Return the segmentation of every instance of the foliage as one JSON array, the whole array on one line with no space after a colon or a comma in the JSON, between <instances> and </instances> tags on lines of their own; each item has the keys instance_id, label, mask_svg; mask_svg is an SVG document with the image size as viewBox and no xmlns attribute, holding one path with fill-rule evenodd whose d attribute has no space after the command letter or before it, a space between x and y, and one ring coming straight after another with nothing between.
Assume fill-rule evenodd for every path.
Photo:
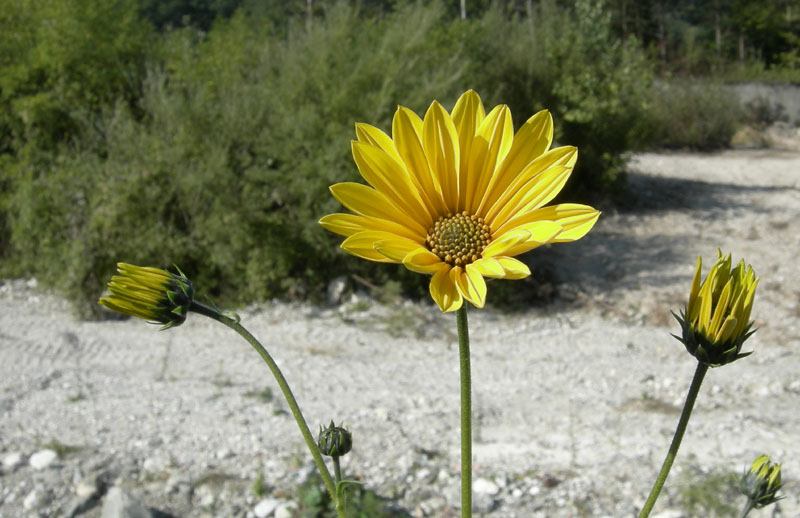
<instances>
[{"instance_id":1,"label":"foliage","mask_svg":"<svg viewBox=\"0 0 800 518\"><path fill-rule=\"evenodd\" d=\"M574 9L562 9L554 1L544 0L538 4L530 17L515 17L510 20L499 10L494 10L467 28L464 36L473 67L467 81L493 100L502 100L511 106L513 113L531 113L546 108L553 112L557 141L579 147L578 164L567 187L567 195L605 191L622 181L620 174L626 152L645 145L644 114L649 107L652 72L645 55L632 40L621 42L613 36L610 16L598 0L576 0Z\"/></svg>"},{"instance_id":2,"label":"foliage","mask_svg":"<svg viewBox=\"0 0 800 518\"><path fill-rule=\"evenodd\" d=\"M685 472L680 482L680 494L684 507L690 516L701 516L711 518L732 518L738 515L737 505L744 503L738 491L736 474L721 472L703 473L695 469L690 469Z\"/></svg>"},{"instance_id":3,"label":"foliage","mask_svg":"<svg viewBox=\"0 0 800 518\"><path fill-rule=\"evenodd\" d=\"M404 512L391 507L390 502L358 484L352 484L345 490L347 515L352 518L404 518L410 516ZM320 477L315 475L298 488L298 518L336 518L336 514L334 506L329 495L322 485Z\"/></svg>"},{"instance_id":4,"label":"foliage","mask_svg":"<svg viewBox=\"0 0 800 518\"><path fill-rule=\"evenodd\" d=\"M654 105L650 115L654 142L661 147L669 148L718 149L728 147L733 136L744 117L744 113L734 92L723 84L716 82L682 81L659 82L656 87L656 96L659 101Z\"/></svg>"}]
</instances>

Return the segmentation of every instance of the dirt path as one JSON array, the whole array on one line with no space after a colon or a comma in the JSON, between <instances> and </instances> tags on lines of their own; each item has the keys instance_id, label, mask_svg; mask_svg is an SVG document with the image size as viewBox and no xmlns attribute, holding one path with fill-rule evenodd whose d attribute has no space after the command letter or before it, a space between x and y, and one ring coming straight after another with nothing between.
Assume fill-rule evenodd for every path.
<instances>
[{"instance_id":1,"label":"dirt path","mask_svg":"<svg viewBox=\"0 0 800 518\"><path fill-rule=\"evenodd\" d=\"M692 487L715 488L764 451L784 463L786 486L779 516L800 518L800 317L797 266L800 237L793 224L800 219L800 153L737 151L718 154L642 154L633 160L632 186L641 194L630 211L603 214L598 227L581 242L540 251L535 263L555 271L559 300L549 307L507 316L490 310L471 312L475 424L475 470L477 515L496 517L629 517L643 502L670 440L694 367L693 360L669 334L678 330L668 311L680 309L685 301L697 254L711 261L718 247L750 262L761 279L754 314L759 330L746 345L757 351L752 357L708 373L678 461L657 510L705 517L700 510L689 511ZM64 302L41 293L22 280L0 283L0 457L21 453L23 465L3 467L0 479L0 517L68 515L82 499L75 493L81 482L96 482L99 504L106 487L120 485L145 504L176 516L252 516L257 501L249 487L262 472L269 497L290 510L291 491L309 474L309 462L292 419L256 355L230 331L194 315L181 328L162 333L138 321L79 322L72 319ZM381 306L360 298L336 308L275 304L241 311L243 322L268 345L286 373L312 427L331 419L344 420L355 433L355 452L344 461L345 470L385 497L394 497L413 516L452 516L458 503L458 368L454 318L425 305ZM28 465L28 457L51 441L77 448L39 471ZM75 516L99 517L101 505L87 507Z\"/></svg>"}]
</instances>

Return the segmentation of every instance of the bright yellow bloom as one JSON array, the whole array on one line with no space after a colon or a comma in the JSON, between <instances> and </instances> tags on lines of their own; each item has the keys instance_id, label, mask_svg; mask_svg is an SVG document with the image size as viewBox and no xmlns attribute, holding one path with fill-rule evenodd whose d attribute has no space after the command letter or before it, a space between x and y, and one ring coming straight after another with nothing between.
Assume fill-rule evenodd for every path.
<instances>
[{"instance_id":1,"label":"bright yellow bloom","mask_svg":"<svg viewBox=\"0 0 800 518\"><path fill-rule=\"evenodd\" d=\"M430 294L443 312L461 308L464 298L477 307L484 307L486 292L485 278L521 279L531 274L527 266L513 257L544 244L577 240L592 228L600 213L587 205L563 204L544 207L564 187L577 159L577 148L568 146L549 149L553 138L553 121L547 110L535 114L514 134L510 110L504 105L497 106L487 114L479 96L472 89L461 96L450 114L435 100L422 119L406 107L399 107L392 121L392 137L374 127L361 123L356 125L357 140L351 144L357 168L370 187L359 183L341 183L331 186L332 195L354 214L331 214L319 220L324 228L347 237L340 247L358 257L379 262L402 263L412 271L432 275Z\"/></svg>"},{"instance_id":2,"label":"bright yellow bloom","mask_svg":"<svg viewBox=\"0 0 800 518\"><path fill-rule=\"evenodd\" d=\"M752 334L750 317L758 280L751 266L746 265L742 259L735 268L731 269L731 255L723 256L718 250L718 258L701 284L702 258L698 257L687 308L678 319L683 331L682 341L687 348L698 360L711 366L717 366L730 363L751 353L740 353L743 342Z\"/></svg>"},{"instance_id":3,"label":"bright yellow bloom","mask_svg":"<svg viewBox=\"0 0 800 518\"><path fill-rule=\"evenodd\" d=\"M177 275L164 270L150 267L141 267L124 263L117 263L119 275L113 276L108 285L109 295L98 300L100 304L120 313L157 323L164 324L163 329L182 324L191 305L194 293L193 285L182 272Z\"/></svg>"}]
</instances>

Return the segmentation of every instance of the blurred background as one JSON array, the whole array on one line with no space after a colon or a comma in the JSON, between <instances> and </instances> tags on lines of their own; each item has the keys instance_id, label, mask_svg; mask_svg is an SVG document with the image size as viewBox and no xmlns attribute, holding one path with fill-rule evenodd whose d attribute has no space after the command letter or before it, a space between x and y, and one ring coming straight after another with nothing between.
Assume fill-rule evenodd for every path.
<instances>
[{"instance_id":1,"label":"blurred background","mask_svg":"<svg viewBox=\"0 0 800 518\"><path fill-rule=\"evenodd\" d=\"M581 158L562 199L592 203L606 211L635 196L625 182L626 160L632 151L676 148L710 150L737 145L761 145L765 129L776 124L796 133L800 97L794 85L800 81L800 0L556 0L341 1L297 0L4 0L0 9L0 278L31 276L70 299L83 317L98 311L95 302L118 261L165 267L177 264L205 294L224 304L242 304L276 298L321 301L331 280L359 278L362 285L411 296L427 292L427 279L399 267L353 259L338 248L341 238L325 231L316 223L321 216L342 210L327 190L335 182L360 180L349 151L355 122L366 122L388 131L398 103L422 113L434 98L450 109L461 92L474 88L488 105L509 104L517 126L543 107L553 112L557 142L579 146Z\"/></svg>"}]
</instances>

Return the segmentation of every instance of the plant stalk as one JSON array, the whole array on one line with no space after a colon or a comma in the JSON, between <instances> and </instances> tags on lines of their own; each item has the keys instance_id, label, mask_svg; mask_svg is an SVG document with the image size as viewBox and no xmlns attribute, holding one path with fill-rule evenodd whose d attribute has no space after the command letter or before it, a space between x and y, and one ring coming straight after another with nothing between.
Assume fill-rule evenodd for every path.
<instances>
[{"instance_id":1,"label":"plant stalk","mask_svg":"<svg viewBox=\"0 0 800 518\"><path fill-rule=\"evenodd\" d=\"M208 317L225 325L237 332L253 347L267 365L275 378L294 417L326 487L334 503L339 518L347 518L340 506L335 483L323 459L318 446L311 433L294 396L283 374L269 353L255 337L236 320L220 313L216 310L192 300L190 310Z\"/></svg>"},{"instance_id":2,"label":"plant stalk","mask_svg":"<svg viewBox=\"0 0 800 518\"><path fill-rule=\"evenodd\" d=\"M739 516L739 518L746 518L746 517L749 513L755 506L753 501L748 497L747 501L741 512Z\"/></svg>"},{"instance_id":3,"label":"plant stalk","mask_svg":"<svg viewBox=\"0 0 800 518\"><path fill-rule=\"evenodd\" d=\"M701 385L708 368L705 364L698 362L676 430L667 454L655 483L645 504L638 518L644 518L648 517L659 495L668 475L677 454Z\"/></svg>"},{"instance_id":4,"label":"plant stalk","mask_svg":"<svg viewBox=\"0 0 800 518\"><path fill-rule=\"evenodd\" d=\"M472 441L471 418L471 381L469 339L467 312L467 305L465 301L462 306L457 312L457 322L459 342L460 376L461 408L461 490L462 518L472 518Z\"/></svg>"}]
</instances>

